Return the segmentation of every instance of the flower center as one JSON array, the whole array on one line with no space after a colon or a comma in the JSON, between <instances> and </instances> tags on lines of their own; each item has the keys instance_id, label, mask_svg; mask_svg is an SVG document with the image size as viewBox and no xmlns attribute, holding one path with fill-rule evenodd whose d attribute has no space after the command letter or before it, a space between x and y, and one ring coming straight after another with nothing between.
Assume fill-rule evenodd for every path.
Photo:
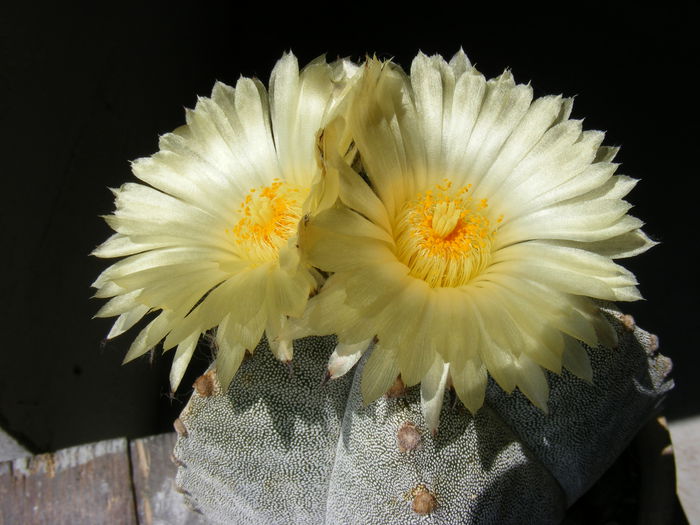
<instances>
[{"instance_id":1,"label":"flower center","mask_svg":"<svg viewBox=\"0 0 700 525\"><path fill-rule=\"evenodd\" d=\"M279 255L279 249L297 230L297 226L302 214L302 204L308 190L285 183L275 178L271 184L260 188L253 188L241 203L238 210L239 219L232 229L227 229L226 233L231 235L235 244L248 259L266 261L277 259Z\"/></svg>"},{"instance_id":2,"label":"flower center","mask_svg":"<svg viewBox=\"0 0 700 525\"><path fill-rule=\"evenodd\" d=\"M398 216L396 245L399 259L410 268L410 274L425 281L432 287L456 287L465 284L489 264L491 252L491 242L496 230L486 215L488 204L487 198L476 201L468 194L471 185L455 190L451 190L452 182L446 179L444 184L419 194L404 205ZM503 221L499 216L497 223Z\"/></svg>"}]
</instances>

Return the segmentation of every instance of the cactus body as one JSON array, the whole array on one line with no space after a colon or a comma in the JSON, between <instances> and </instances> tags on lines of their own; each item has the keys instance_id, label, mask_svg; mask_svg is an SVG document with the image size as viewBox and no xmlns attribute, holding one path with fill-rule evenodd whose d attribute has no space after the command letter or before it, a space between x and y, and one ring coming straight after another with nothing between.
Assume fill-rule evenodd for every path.
<instances>
[{"instance_id":1,"label":"cactus body","mask_svg":"<svg viewBox=\"0 0 700 525\"><path fill-rule=\"evenodd\" d=\"M629 323L618 311L608 311L619 335L620 347L588 349L594 374L593 386L566 373L550 376L549 414L542 413L517 391L509 395L490 382L484 407L474 417L447 392L438 433L434 436L427 431L420 409L420 395L415 387L396 397L385 397L365 407L360 394L360 377L367 355L354 373L322 385L327 361L335 343L334 338L308 338L295 342L295 359L291 370L273 358L269 351L259 351L244 363L227 393L221 393L212 371L198 380L196 390L181 416L175 456L180 464L176 481L192 504L215 522L241 524L356 524L559 523L567 507L596 481L655 410L672 383L667 378L671 362L656 352L656 338Z\"/></svg>"}]
</instances>

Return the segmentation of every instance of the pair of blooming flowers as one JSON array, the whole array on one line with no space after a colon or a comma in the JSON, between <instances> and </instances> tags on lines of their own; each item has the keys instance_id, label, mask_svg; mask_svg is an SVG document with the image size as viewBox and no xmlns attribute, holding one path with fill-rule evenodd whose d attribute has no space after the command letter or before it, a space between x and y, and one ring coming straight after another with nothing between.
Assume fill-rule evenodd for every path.
<instances>
[{"instance_id":1,"label":"pair of blooming flowers","mask_svg":"<svg viewBox=\"0 0 700 525\"><path fill-rule=\"evenodd\" d=\"M614 173L616 149L602 146L603 132L582 130L581 121L569 119L572 100L553 95L533 100L531 86L516 84L508 71L487 81L460 51L450 60L418 54L408 74L394 63L369 59L360 67L346 60L312 62L300 72L294 55L284 54L272 72L268 91L257 79L241 78L233 88L217 82L210 98L202 98L187 115L187 125L161 137L159 153L133 163L133 173L145 184L127 183L115 191L116 211L105 219L116 233L93 252L100 257L123 257L95 280L96 297L111 298L98 313L98 317L118 316L108 338L118 336L149 314L154 316L136 337L124 361L135 359L162 341L164 350L176 348L170 379L176 390L202 333L215 329L217 374L224 388L230 384L247 350L252 353L264 334L275 357L286 362L293 358L293 338L337 333L338 343L328 363L331 378L342 376L371 348L360 385L366 403L386 393L399 377L407 387L420 383L423 412L429 427L436 429L445 388L450 385L472 413L483 404L488 373L507 392L517 387L536 405L546 411L548 387L544 369L559 373L563 366L583 379L592 380L587 354L581 344L615 346L615 334L592 299L632 301L640 298L634 276L612 260L639 254L653 245L623 199L637 181Z\"/></svg>"}]
</instances>

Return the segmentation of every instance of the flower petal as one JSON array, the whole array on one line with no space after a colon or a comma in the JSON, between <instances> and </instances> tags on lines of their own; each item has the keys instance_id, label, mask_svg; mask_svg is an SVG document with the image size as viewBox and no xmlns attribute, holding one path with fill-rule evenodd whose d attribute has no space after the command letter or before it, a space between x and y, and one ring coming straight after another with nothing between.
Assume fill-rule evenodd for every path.
<instances>
[{"instance_id":1,"label":"flower petal","mask_svg":"<svg viewBox=\"0 0 700 525\"><path fill-rule=\"evenodd\" d=\"M384 347L380 344L376 344L365 365L361 380L361 390L364 403L369 404L381 396L392 386L399 374L399 368L394 359L394 352Z\"/></svg>"},{"instance_id":2,"label":"flower petal","mask_svg":"<svg viewBox=\"0 0 700 525\"><path fill-rule=\"evenodd\" d=\"M178 345L170 372L169 378L172 392L176 391L183 377L199 339L200 333L196 332L189 336Z\"/></svg>"},{"instance_id":3,"label":"flower petal","mask_svg":"<svg viewBox=\"0 0 700 525\"><path fill-rule=\"evenodd\" d=\"M346 373L357 363L364 353L369 347L372 342L372 339L362 341L358 343L349 344L339 343L334 350L329 359L328 367L328 371L330 379L335 379L341 377Z\"/></svg>"},{"instance_id":4,"label":"flower petal","mask_svg":"<svg viewBox=\"0 0 700 525\"><path fill-rule=\"evenodd\" d=\"M453 365L450 369L450 373L453 385L458 396L467 409L474 415L482 406L484 401L488 377L486 366L478 359L471 359L466 361L461 368L457 368Z\"/></svg>"},{"instance_id":5,"label":"flower petal","mask_svg":"<svg viewBox=\"0 0 700 525\"><path fill-rule=\"evenodd\" d=\"M450 369L450 365L442 360L438 354L435 354L435 360L421 381L421 410L423 414L428 428L432 433L436 432L439 425L439 418L443 403L444 392L447 384Z\"/></svg>"}]
</instances>

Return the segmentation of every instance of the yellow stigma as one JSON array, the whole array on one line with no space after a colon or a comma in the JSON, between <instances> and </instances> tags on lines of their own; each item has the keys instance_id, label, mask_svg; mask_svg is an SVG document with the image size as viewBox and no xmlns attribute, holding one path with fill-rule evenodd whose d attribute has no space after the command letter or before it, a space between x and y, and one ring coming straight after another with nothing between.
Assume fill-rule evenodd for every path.
<instances>
[{"instance_id":1,"label":"yellow stigma","mask_svg":"<svg viewBox=\"0 0 700 525\"><path fill-rule=\"evenodd\" d=\"M455 287L465 284L487 266L490 259L491 243L495 230L487 216L488 199L475 200L468 194L471 185L451 191L452 182L446 179L443 185L438 185L435 190L429 190L419 194L404 205L398 216L396 245L399 259L410 268L410 274L425 281L432 287ZM501 222L502 216L496 221Z\"/></svg>"},{"instance_id":2,"label":"yellow stigma","mask_svg":"<svg viewBox=\"0 0 700 525\"><path fill-rule=\"evenodd\" d=\"M234 243L243 256L250 260L261 261L273 260L279 258L279 249L297 230L298 223L302 214L302 205L308 190L285 183L275 178L271 184L260 188L253 188L240 204L237 211L240 218L231 229L227 229L226 233L231 235Z\"/></svg>"}]
</instances>

